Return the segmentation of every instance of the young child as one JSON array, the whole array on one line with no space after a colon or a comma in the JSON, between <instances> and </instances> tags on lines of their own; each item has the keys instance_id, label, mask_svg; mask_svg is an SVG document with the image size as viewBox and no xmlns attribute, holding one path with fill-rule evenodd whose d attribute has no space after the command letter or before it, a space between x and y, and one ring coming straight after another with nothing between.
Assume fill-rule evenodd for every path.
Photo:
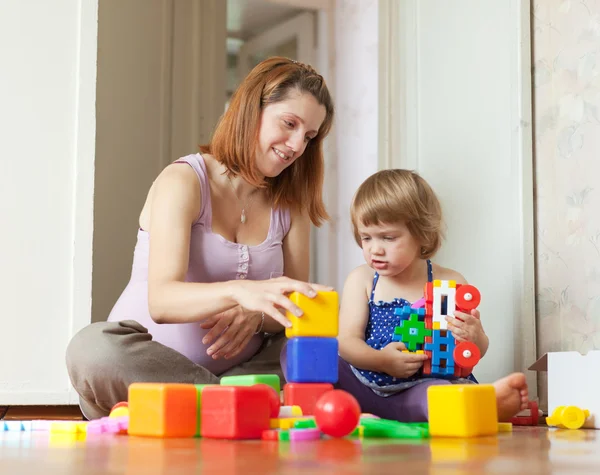
<instances>
[{"instance_id":1,"label":"young child","mask_svg":"<svg viewBox=\"0 0 600 475\"><path fill-rule=\"evenodd\" d=\"M441 206L434 192L424 179L410 170L381 170L367 179L356 192L351 208L351 217L355 239L362 249L366 264L350 272L344 287L340 312L339 350L340 358L339 387L350 392L358 399L362 410L385 418L408 422L427 421L427 388L432 385L476 382L472 375L467 379L439 379L422 376L420 370L427 355L403 352L404 343L392 342L395 327L400 325L400 317L395 315L395 309L406 306L422 298L425 283L434 279L455 281L460 284L466 284L464 277L456 271L439 266L430 260L439 249L443 238ZM528 393L525 376L519 372L495 382L499 419L506 420L527 407ZM488 348L489 340L483 329L478 309L468 314L455 311L455 317L447 316L448 328L457 340L476 343L483 357Z\"/></svg>"}]
</instances>

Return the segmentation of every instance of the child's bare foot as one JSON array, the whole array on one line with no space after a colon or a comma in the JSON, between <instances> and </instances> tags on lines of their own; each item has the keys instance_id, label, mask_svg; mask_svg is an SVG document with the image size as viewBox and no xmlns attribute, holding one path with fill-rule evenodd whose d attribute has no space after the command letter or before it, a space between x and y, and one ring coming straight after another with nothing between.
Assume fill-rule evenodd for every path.
<instances>
[{"instance_id":1,"label":"child's bare foot","mask_svg":"<svg viewBox=\"0 0 600 475\"><path fill-rule=\"evenodd\" d=\"M498 418L499 421L508 421L519 412L528 408L528 387L524 373L513 373L493 383L496 391Z\"/></svg>"}]
</instances>

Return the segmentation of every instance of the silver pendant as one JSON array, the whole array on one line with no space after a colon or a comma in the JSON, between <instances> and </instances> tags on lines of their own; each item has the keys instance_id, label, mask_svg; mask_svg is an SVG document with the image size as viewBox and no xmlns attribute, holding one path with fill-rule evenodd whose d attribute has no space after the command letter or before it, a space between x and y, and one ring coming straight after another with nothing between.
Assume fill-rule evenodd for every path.
<instances>
[{"instance_id":1,"label":"silver pendant","mask_svg":"<svg viewBox=\"0 0 600 475\"><path fill-rule=\"evenodd\" d=\"M246 218L245 209L242 209L240 220L240 221L243 225L246 221Z\"/></svg>"}]
</instances>

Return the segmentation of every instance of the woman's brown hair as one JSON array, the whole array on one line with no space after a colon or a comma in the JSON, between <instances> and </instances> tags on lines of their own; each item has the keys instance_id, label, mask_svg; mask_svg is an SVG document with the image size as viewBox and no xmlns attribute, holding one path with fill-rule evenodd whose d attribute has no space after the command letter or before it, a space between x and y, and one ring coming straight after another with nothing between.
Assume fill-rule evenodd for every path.
<instances>
[{"instance_id":1,"label":"woman's brown hair","mask_svg":"<svg viewBox=\"0 0 600 475\"><path fill-rule=\"evenodd\" d=\"M255 186L266 187L269 199L275 207L284 207L302 210L306 209L312 222L318 227L323 221L329 218L323 202L324 161L323 152L323 141L331 129L334 113L333 102L324 79L310 66L282 57L271 57L258 64L248 75L235 92L228 108L217 125L210 144L202 145L199 149L204 153L210 153L225 166L230 174L238 175ZM292 91L312 94L319 104L326 108L326 116L316 136L309 141L303 154L278 176L263 180L257 175L255 165L255 153L261 119L261 114L264 106L286 100Z\"/></svg>"}]
</instances>

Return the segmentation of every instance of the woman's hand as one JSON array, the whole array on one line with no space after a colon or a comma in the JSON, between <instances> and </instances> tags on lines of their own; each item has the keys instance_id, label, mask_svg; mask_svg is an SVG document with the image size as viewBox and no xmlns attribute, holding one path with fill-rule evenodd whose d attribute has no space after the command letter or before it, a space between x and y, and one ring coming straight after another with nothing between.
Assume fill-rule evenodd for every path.
<instances>
[{"instance_id":1,"label":"woman's hand","mask_svg":"<svg viewBox=\"0 0 600 475\"><path fill-rule=\"evenodd\" d=\"M414 375L422 366L424 361L428 359L427 355L423 354L419 354L412 352L408 353L401 350L406 350L405 344L401 342L391 342L380 350L383 359L382 366L382 371L393 377L400 378L408 378Z\"/></svg>"},{"instance_id":2,"label":"woman's hand","mask_svg":"<svg viewBox=\"0 0 600 475\"><path fill-rule=\"evenodd\" d=\"M250 281L236 280L233 289L233 298L243 308L251 312L264 312L265 316L269 316L287 328L291 327L291 323L279 310L279 308L286 310L298 317L302 317L303 311L286 296L293 292L298 292L310 298L314 298L318 291L330 291L334 288L317 284L310 284L285 277L281 277L264 281Z\"/></svg>"},{"instance_id":3,"label":"woman's hand","mask_svg":"<svg viewBox=\"0 0 600 475\"><path fill-rule=\"evenodd\" d=\"M202 344L209 344L217 339L207 350L207 354L214 359L218 359L222 357L229 359L238 355L246 346L261 324L262 318L261 312L249 312L244 310L240 305L237 306L208 318L201 323L202 328L211 330L203 337Z\"/></svg>"}]
</instances>

